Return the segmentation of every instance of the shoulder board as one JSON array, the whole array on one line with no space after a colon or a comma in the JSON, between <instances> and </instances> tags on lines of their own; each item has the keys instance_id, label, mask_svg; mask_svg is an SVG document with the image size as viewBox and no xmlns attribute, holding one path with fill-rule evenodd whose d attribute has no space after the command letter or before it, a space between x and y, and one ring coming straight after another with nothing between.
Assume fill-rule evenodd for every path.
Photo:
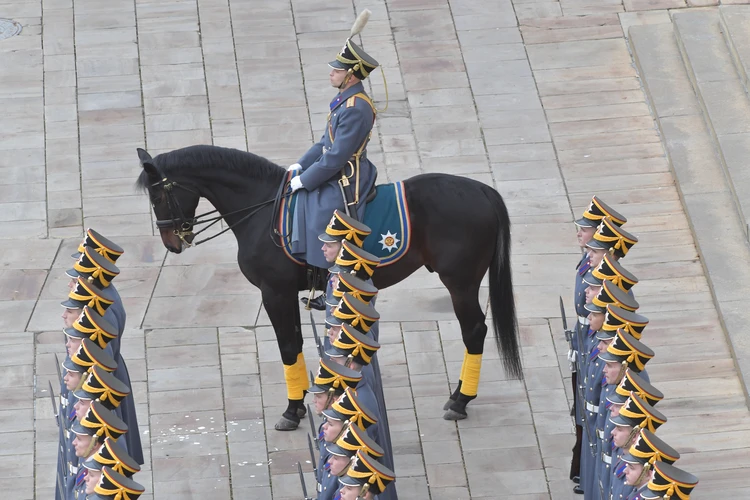
<instances>
[{"instance_id":1,"label":"shoulder board","mask_svg":"<svg viewBox=\"0 0 750 500\"><path fill-rule=\"evenodd\" d=\"M347 108L355 106L356 100L356 96L351 96L353 97L348 98L346 102L346 106Z\"/></svg>"}]
</instances>

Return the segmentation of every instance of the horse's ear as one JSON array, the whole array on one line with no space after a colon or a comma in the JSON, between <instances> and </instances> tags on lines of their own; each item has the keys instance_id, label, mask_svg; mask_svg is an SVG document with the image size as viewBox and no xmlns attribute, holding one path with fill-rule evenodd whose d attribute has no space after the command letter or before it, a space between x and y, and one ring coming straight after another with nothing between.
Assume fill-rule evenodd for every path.
<instances>
[{"instance_id":1,"label":"horse's ear","mask_svg":"<svg viewBox=\"0 0 750 500\"><path fill-rule=\"evenodd\" d=\"M149 163L153 160L151 156L148 152L141 148L137 148L137 151L141 164Z\"/></svg>"}]
</instances>

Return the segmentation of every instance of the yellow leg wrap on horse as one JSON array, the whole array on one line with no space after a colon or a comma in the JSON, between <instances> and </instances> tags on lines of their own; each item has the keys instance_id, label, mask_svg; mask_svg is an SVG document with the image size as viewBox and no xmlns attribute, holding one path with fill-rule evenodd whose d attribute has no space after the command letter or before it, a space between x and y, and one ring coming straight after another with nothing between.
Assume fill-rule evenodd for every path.
<instances>
[{"instance_id":1,"label":"yellow leg wrap on horse","mask_svg":"<svg viewBox=\"0 0 750 500\"><path fill-rule=\"evenodd\" d=\"M462 383L463 385L464 376L465 378L466 364L466 356L468 355L468 351L465 350L464 357L461 368L459 379Z\"/></svg>"},{"instance_id":2,"label":"yellow leg wrap on horse","mask_svg":"<svg viewBox=\"0 0 750 500\"><path fill-rule=\"evenodd\" d=\"M482 360L482 354L470 354L467 352L465 354L462 366L462 380L461 393L467 396L476 396L479 382Z\"/></svg>"},{"instance_id":3,"label":"yellow leg wrap on horse","mask_svg":"<svg viewBox=\"0 0 750 500\"><path fill-rule=\"evenodd\" d=\"M309 387L309 382L307 376L307 370L304 357L302 353L299 353L296 362L292 365L284 365L284 375L287 388L288 399L297 400L303 399L304 393Z\"/></svg>"}]
</instances>

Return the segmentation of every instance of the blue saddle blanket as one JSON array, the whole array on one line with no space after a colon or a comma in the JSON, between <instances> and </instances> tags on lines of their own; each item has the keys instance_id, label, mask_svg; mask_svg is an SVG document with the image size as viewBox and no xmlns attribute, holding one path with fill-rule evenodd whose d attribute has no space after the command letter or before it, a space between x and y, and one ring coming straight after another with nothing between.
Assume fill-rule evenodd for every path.
<instances>
[{"instance_id":1,"label":"blue saddle blanket","mask_svg":"<svg viewBox=\"0 0 750 500\"><path fill-rule=\"evenodd\" d=\"M364 241L364 250L379 257L381 261L380 266L385 266L398 261L409 250L411 237L410 217L403 182L398 182L376 186L376 197L366 205L364 223L373 231ZM305 264L291 254L289 237L292 233L293 225L293 216L297 197L293 196L285 198L280 208L279 226L280 240L287 257L300 264Z\"/></svg>"}]
</instances>

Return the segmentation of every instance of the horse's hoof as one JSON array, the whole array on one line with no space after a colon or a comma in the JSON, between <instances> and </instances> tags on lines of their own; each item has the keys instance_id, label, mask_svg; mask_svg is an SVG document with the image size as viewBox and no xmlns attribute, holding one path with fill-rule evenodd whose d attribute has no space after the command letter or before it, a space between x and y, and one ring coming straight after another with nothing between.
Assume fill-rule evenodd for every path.
<instances>
[{"instance_id":1,"label":"horse's hoof","mask_svg":"<svg viewBox=\"0 0 750 500\"><path fill-rule=\"evenodd\" d=\"M464 413L460 413L452 409L448 409L444 415L442 419L454 421L466 419L468 414Z\"/></svg>"},{"instance_id":2,"label":"horse's hoof","mask_svg":"<svg viewBox=\"0 0 750 500\"><path fill-rule=\"evenodd\" d=\"M275 429L279 431L290 431L295 430L299 427L299 422L291 420L283 416L279 420L275 425Z\"/></svg>"},{"instance_id":3,"label":"horse's hoof","mask_svg":"<svg viewBox=\"0 0 750 500\"><path fill-rule=\"evenodd\" d=\"M444 404L443 409L445 411L449 410L450 408L456 400L452 398L449 398L447 402Z\"/></svg>"}]
</instances>

